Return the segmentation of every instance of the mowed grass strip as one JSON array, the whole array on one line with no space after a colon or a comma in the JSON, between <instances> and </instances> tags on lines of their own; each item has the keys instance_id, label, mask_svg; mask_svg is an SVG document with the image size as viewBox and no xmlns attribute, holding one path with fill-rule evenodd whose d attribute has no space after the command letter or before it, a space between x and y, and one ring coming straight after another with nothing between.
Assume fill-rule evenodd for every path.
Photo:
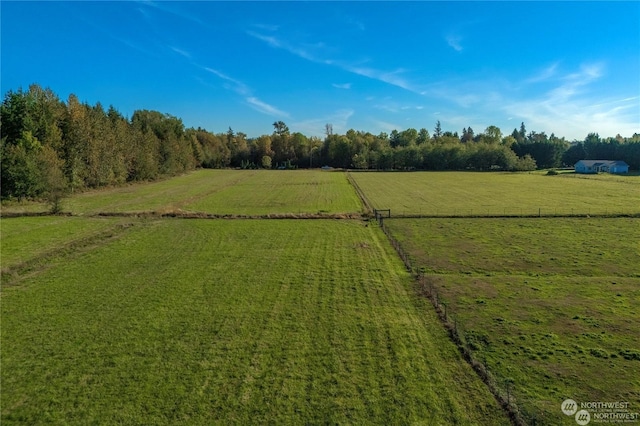
<instances>
[{"instance_id":1,"label":"mowed grass strip","mask_svg":"<svg viewBox=\"0 0 640 426\"><path fill-rule=\"evenodd\" d=\"M183 175L152 183L142 183L115 188L91 191L73 196L63 201L63 209L78 214L94 214L105 212L127 213L132 212L166 212L180 209L197 199L236 185L244 180L250 178L256 171L220 170L203 169L194 171Z\"/></svg>"},{"instance_id":2,"label":"mowed grass strip","mask_svg":"<svg viewBox=\"0 0 640 426\"><path fill-rule=\"evenodd\" d=\"M509 424L495 401L449 341L437 320L412 293L410 278L378 229L355 221L298 220L277 221L165 220L131 228L125 236L68 263L61 262L26 283L5 289L2 298L2 424L177 424L259 424L360 423L390 424L423 422L429 424Z\"/></svg>"},{"instance_id":3,"label":"mowed grass strip","mask_svg":"<svg viewBox=\"0 0 640 426\"><path fill-rule=\"evenodd\" d=\"M186 210L219 214L246 215L324 213L338 214L343 213L361 213L362 205L353 188L348 182L344 173L313 170L260 170L236 185L198 199L184 206Z\"/></svg>"},{"instance_id":4,"label":"mowed grass strip","mask_svg":"<svg viewBox=\"0 0 640 426\"><path fill-rule=\"evenodd\" d=\"M640 220L631 218L531 219L387 219L385 223L409 254L415 266L421 267L458 328L458 332L475 353L476 360L485 360L504 391L508 384L516 402L531 423L560 424L566 420L559 407L564 399L571 398L577 401L628 401L631 407L640 407L640 343L638 339L640 300Z\"/></svg>"},{"instance_id":5,"label":"mowed grass strip","mask_svg":"<svg viewBox=\"0 0 640 426\"><path fill-rule=\"evenodd\" d=\"M330 172L318 170L219 170L203 169L162 181L95 190L69 196L62 201L62 210L79 215L93 215L101 213L152 213L190 212L220 215L318 214L340 214L361 213L363 209L360 200L343 172ZM21 203L3 204L3 211L7 213L36 212L46 212L49 208L46 204L37 202Z\"/></svg>"},{"instance_id":6,"label":"mowed grass strip","mask_svg":"<svg viewBox=\"0 0 640 426\"><path fill-rule=\"evenodd\" d=\"M3 271L32 260L53 251L59 251L71 244L91 237L118 226L128 221L118 218L84 218L61 216L49 216L45 217L33 217L3 218L0 225L0 263Z\"/></svg>"},{"instance_id":7,"label":"mowed grass strip","mask_svg":"<svg viewBox=\"0 0 640 426\"><path fill-rule=\"evenodd\" d=\"M540 172L531 173L475 172L355 172L351 174L376 209L391 209L392 214L428 215L439 216L495 215L616 214L640 214L640 175L623 176L605 175L579 175L572 173L564 173L554 176L548 176Z\"/></svg>"},{"instance_id":8,"label":"mowed grass strip","mask_svg":"<svg viewBox=\"0 0 640 426\"><path fill-rule=\"evenodd\" d=\"M223 170L201 169L178 176L153 182L134 183L118 187L97 189L69 195L62 200L62 210L77 215L93 215L101 213L116 213L169 212L181 209L184 205L192 202L196 199L234 185L250 177L257 172L252 170ZM3 213L22 213L47 212L50 208L46 203L35 201L26 201L22 202L8 201L3 203Z\"/></svg>"}]
</instances>

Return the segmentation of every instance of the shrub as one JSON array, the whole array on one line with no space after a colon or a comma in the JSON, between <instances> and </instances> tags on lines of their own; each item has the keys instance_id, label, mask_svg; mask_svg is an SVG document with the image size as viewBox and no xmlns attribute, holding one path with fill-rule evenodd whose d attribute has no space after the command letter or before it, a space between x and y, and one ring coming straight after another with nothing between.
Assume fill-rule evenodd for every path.
<instances>
[{"instance_id":1,"label":"shrub","mask_svg":"<svg viewBox=\"0 0 640 426\"><path fill-rule=\"evenodd\" d=\"M639 360L640 362L640 351L627 349L625 350L618 351L620 355L627 360Z\"/></svg>"},{"instance_id":2,"label":"shrub","mask_svg":"<svg viewBox=\"0 0 640 426\"><path fill-rule=\"evenodd\" d=\"M594 348L590 349L590 354L595 357L600 358L608 358L609 356L608 352L602 349L598 348Z\"/></svg>"}]
</instances>

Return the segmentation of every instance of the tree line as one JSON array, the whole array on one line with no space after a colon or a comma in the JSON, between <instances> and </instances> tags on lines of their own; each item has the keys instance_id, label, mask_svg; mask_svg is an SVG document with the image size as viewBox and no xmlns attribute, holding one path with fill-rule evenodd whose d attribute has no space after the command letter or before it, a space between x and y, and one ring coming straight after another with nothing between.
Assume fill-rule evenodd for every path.
<instances>
[{"instance_id":1,"label":"tree line","mask_svg":"<svg viewBox=\"0 0 640 426\"><path fill-rule=\"evenodd\" d=\"M325 166L362 169L391 170L529 170L573 165L579 159L616 159L626 161L632 169L640 169L640 133L628 138L617 137L603 139L591 132L584 141L570 143L563 138L536 132L527 133L524 125L505 136L497 126L490 126L477 135L471 127L462 129L462 133L443 131L438 121L431 135L427 129L408 129L375 135L368 132L349 130L344 134L334 134L331 124L325 125L325 138L308 137L298 132L291 133L284 121L273 122L273 134L250 138L242 132L213 133L201 128L185 128L182 119L155 111L136 110L130 119L123 116L112 106L106 109L99 103L92 105L81 103L73 93L64 102L52 91L33 84L27 90L7 91L0 109L1 115L0 127L1 195L2 199L48 197L53 203L69 191L118 185L128 182L153 180L182 173L195 168L303 168Z\"/></svg>"}]
</instances>

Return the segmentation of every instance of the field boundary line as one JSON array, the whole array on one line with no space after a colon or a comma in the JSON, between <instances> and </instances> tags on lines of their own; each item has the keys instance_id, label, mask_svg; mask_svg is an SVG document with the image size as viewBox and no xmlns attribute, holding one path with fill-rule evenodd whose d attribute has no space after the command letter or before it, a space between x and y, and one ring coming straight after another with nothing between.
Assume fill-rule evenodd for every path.
<instances>
[{"instance_id":1,"label":"field boundary line","mask_svg":"<svg viewBox=\"0 0 640 426\"><path fill-rule=\"evenodd\" d=\"M0 213L0 218L41 217L56 216L79 217L126 217L165 218L234 219L365 219L376 209L370 209L367 200L358 194L368 212L362 213L351 212L339 213L270 213L254 215L213 213L184 211L180 209L172 210L149 211L113 212L100 212L87 214L67 212L58 213L44 212L14 212ZM602 219L625 218L640 218L640 213L600 214L584 214L557 214L505 215L436 215L414 214L393 214L387 218L392 219L524 219L547 218L597 218Z\"/></svg>"},{"instance_id":2,"label":"field boundary line","mask_svg":"<svg viewBox=\"0 0 640 426\"><path fill-rule=\"evenodd\" d=\"M385 235L411 275L416 287L416 294L430 300L441 323L451 340L458 349L464 359L487 387L500 406L505 412L514 426L525 426L526 424L517 405L507 389L506 395L499 387L494 377L484 363L476 359L472 351L460 337L455 319L451 322L451 317L447 315L446 305L438 297L437 292L433 292L433 285L427 287L425 277L419 269L413 268L410 257L388 229L384 223L384 218L380 216L378 220L379 225Z\"/></svg>"},{"instance_id":3,"label":"field boundary line","mask_svg":"<svg viewBox=\"0 0 640 426\"><path fill-rule=\"evenodd\" d=\"M394 215L390 218L397 219L454 219L458 218L465 219L496 218L513 219L526 218L640 218L640 212L636 213L598 213L592 214L586 213L564 214L557 214L553 213L545 214L509 214L505 215L501 214L476 214L478 215L470 214L466 215L462 214L447 214L437 215L415 214L400 214Z\"/></svg>"},{"instance_id":4,"label":"field boundary line","mask_svg":"<svg viewBox=\"0 0 640 426\"><path fill-rule=\"evenodd\" d=\"M69 212L53 213L49 211L33 212L0 212L0 218L8 218L31 217L35 217L58 216L73 216L73 214Z\"/></svg>"},{"instance_id":5,"label":"field boundary line","mask_svg":"<svg viewBox=\"0 0 640 426\"><path fill-rule=\"evenodd\" d=\"M137 218L156 218L160 219L165 218L202 219L235 219L239 220L246 219L250 220L273 219L288 219L292 220L313 219L329 219L344 220L363 219L367 217L361 213L350 212L340 213L271 213L256 215L230 214L222 214L202 212L192 212L179 210L153 211L121 212L102 212L87 214L75 214L68 212L61 213L39 212L33 212L11 213L0 216L4 218L39 217L59 216L76 217L114 217Z\"/></svg>"},{"instance_id":6,"label":"field boundary line","mask_svg":"<svg viewBox=\"0 0 640 426\"><path fill-rule=\"evenodd\" d=\"M359 213L273 213L257 215L227 214L221 214L201 212L193 212L177 210L173 211L159 211L137 212L101 212L85 217L124 217L147 218L155 218L162 219L166 218L189 219L217 219L240 220L293 220L316 219L350 220L359 219L363 219L363 215Z\"/></svg>"},{"instance_id":7,"label":"field boundary line","mask_svg":"<svg viewBox=\"0 0 640 426\"><path fill-rule=\"evenodd\" d=\"M354 188L364 207L367 214L370 214L374 209L372 205L366 196L353 177L349 171L346 171L345 173L348 181Z\"/></svg>"}]
</instances>

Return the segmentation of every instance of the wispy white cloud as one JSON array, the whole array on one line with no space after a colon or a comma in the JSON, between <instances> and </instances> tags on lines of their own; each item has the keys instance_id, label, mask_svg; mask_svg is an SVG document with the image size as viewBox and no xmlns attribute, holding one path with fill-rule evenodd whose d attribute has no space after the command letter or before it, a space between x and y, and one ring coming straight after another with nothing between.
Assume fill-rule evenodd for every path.
<instances>
[{"instance_id":1,"label":"wispy white cloud","mask_svg":"<svg viewBox=\"0 0 640 426\"><path fill-rule=\"evenodd\" d=\"M618 133L630 135L639 130L640 114L637 107L638 97L614 97L604 98L600 95L595 94L591 86L600 80L604 75L604 65L600 63L582 65L578 71L557 77L558 84L539 96L523 99L514 99L504 102L503 110L508 112L510 116L515 116L526 122L528 126L553 131L560 135L578 139L584 137L590 132L598 132L602 135L613 136Z\"/></svg>"},{"instance_id":2,"label":"wispy white cloud","mask_svg":"<svg viewBox=\"0 0 640 426\"><path fill-rule=\"evenodd\" d=\"M462 38L460 35L454 34L448 34L445 38L446 41L449 46L460 53L463 49L463 48L461 44Z\"/></svg>"},{"instance_id":3,"label":"wispy white cloud","mask_svg":"<svg viewBox=\"0 0 640 426\"><path fill-rule=\"evenodd\" d=\"M640 117L637 106L637 100L630 101L622 99L618 100L611 100L604 104L596 104L588 98L578 99L567 99L561 102L553 101L553 97L546 96L538 99L522 100L517 100L505 105L504 109L526 122L529 127L551 131L569 138L579 139L591 132L597 132L604 136L613 136L619 133L630 136L640 129L639 124Z\"/></svg>"},{"instance_id":4,"label":"wispy white cloud","mask_svg":"<svg viewBox=\"0 0 640 426\"><path fill-rule=\"evenodd\" d=\"M606 107L614 105L618 105L619 106L615 108L620 108L619 105L625 103L633 101L637 101L640 97L640 96L637 96L633 97L629 97L620 99L610 100L605 102L599 103L592 105L594 107Z\"/></svg>"},{"instance_id":5,"label":"wispy white cloud","mask_svg":"<svg viewBox=\"0 0 640 426\"><path fill-rule=\"evenodd\" d=\"M347 90L351 88L352 84L350 83L339 84L333 83L332 86L336 88L343 89L347 89Z\"/></svg>"},{"instance_id":6,"label":"wispy white cloud","mask_svg":"<svg viewBox=\"0 0 640 426\"><path fill-rule=\"evenodd\" d=\"M151 7L161 11L199 24L203 24L202 20L195 16L186 12L179 8L174 7L177 3L165 1L156 1L144 0L139 2L141 4L145 6Z\"/></svg>"},{"instance_id":7,"label":"wispy white cloud","mask_svg":"<svg viewBox=\"0 0 640 426\"><path fill-rule=\"evenodd\" d=\"M266 43L273 48L283 49L297 56L310 61L319 63L323 62L308 50L309 45L306 46L294 45L285 40L282 39L275 36L260 34L253 31L247 31L246 33L251 36Z\"/></svg>"},{"instance_id":8,"label":"wispy white cloud","mask_svg":"<svg viewBox=\"0 0 640 426\"><path fill-rule=\"evenodd\" d=\"M341 68L352 73L386 83L403 89L412 92L420 94L422 90L407 79L401 75L407 71L403 69L398 69L394 71L385 71L373 68L357 66L341 63L335 63Z\"/></svg>"},{"instance_id":9,"label":"wispy white cloud","mask_svg":"<svg viewBox=\"0 0 640 426\"><path fill-rule=\"evenodd\" d=\"M613 136L619 133L627 137L640 130L640 110L638 106L639 96L608 94L605 85L606 67L603 62L583 64L572 70L562 70L560 64L553 64L527 78L520 80L508 79L504 77L474 80L464 80L450 79L430 84L423 94L437 102L441 119L451 125L461 128L469 125L479 129L492 125L511 127L513 122L524 122L529 129L551 133L571 139L581 139L590 132L597 132L602 135Z\"/></svg>"},{"instance_id":10,"label":"wispy white cloud","mask_svg":"<svg viewBox=\"0 0 640 426\"><path fill-rule=\"evenodd\" d=\"M261 100L253 95L251 89L246 84L223 73L215 69L208 67L201 67L205 70L215 75L226 82L224 87L229 90L231 90L244 97L246 103L253 109L268 115L278 117L289 118L290 114L280 109Z\"/></svg>"},{"instance_id":11,"label":"wispy white cloud","mask_svg":"<svg viewBox=\"0 0 640 426\"><path fill-rule=\"evenodd\" d=\"M159 58L161 56L144 46L129 39L124 38L111 34L109 34L110 37L119 42L129 47L130 48L142 53L151 57Z\"/></svg>"},{"instance_id":12,"label":"wispy white cloud","mask_svg":"<svg viewBox=\"0 0 640 426\"><path fill-rule=\"evenodd\" d=\"M184 50L173 46L169 46L170 49L182 56L188 59L191 59L191 54L188 52Z\"/></svg>"},{"instance_id":13,"label":"wispy white cloud","mask_svg":"<svg viewBox=\"0 0 640 426\"><path fill-rule=\"evenodd\" d=\"M551 90L546 94L547 102L550 103L562 103L583 92L587 86L601 77L603 73L603 64L589 64L587 65L583 65L579 71L560 77L561 84Z\"/></svg>"},{"instance_id":14,"label":"wispy white cloud","mask_svg":"<svg viewBox=\"0 0 640 426\"><path fill-rule=\"evenodd\" d=\"M193 60L192 55L189 51L170 44L164 44L159 47L165 52L169 50L183 57L193 66L216 76L224 82L223 87L243 97L247 105L260 112L277 117L282 117L289 118L290 114L260 99L254 95L252 89L245 83L226 74L219 70L206 66L200 64ZM171 3L144 0L138 3L142 6L137 9L147 21L153 20L150 10L158 10L206 26L196 17L180 9ZM263 41L278 47L278 41L267 36L262 36ZM120 41L137 50L144 51L141 47L126 40L118 39ZM198 81L205 86L212 86L207 82L198 76ZM270 27L262 25L261 28L266 29L277 30L277 27ZM304 54L300 50L297 54Z\"/></svg>"},{"instance_id":15,"label":"wispy white cloud","mask_svg":"<svg viewBox=\"0 0 640 426\"><path fill-rule=\"evenodd\" d=\"M140 7L136 9L141 15L142 13L143 18L148 21L151 19L151 16L147 10L141 7Z\"/></svg>"},{"instance_id":16,"label":"wispy white cloud","mask_svg":"<svg viewBox=\"0 0 640 426\"><path fill-rule=\"evenodd\" d=\"M557 70L558 66L558 63L555 63L545 68L536 74L532 76L525 80L525 83L535 83L548 80L549 79L556 75Z\"/></svg>"},{"instance_id":17,"label":"wispy white cloud","mask_svg":"<svg viewBox=\"0 0 640 426\"><path fill-rule=\"evenodd\" d=\"M207 67L202 67L207 71L213 74L222 79L231 84L224 87L231 90L232 90L241 95L248 95L252 92L247 85L240 81L230 77L223 73L217 70Z\"/></svg>"},{"instance_id":18,"label":"wispy white cloud","mask_svg":"<svg viewBox=\"0 0 640 426\"><path fill-rule=\"evenodd\" d=\"M157 43L142 43L138 40L134 40L131 36L124 36L121 31L115 32L106 26L102 20L96 19L92 16L83 14L78 14L77 9L67 6L70 13L74 14L75 17L94 29L95 30L120 43L132 49L151 57L160 58L161 56L158 52L164 49L163 47ZM145 15L147 14L141 9L139 9L142 14ZM139 39L139 37L134 38Z\"/></svg>"},{"instance_id":19,"label":"wispy white cloud","mask_svg":"<svg viewBox=\"0 0 640 426\"><path fill-rule=\"evenodd\" d=\"M246 98L246 102L254 109L260 112L276 117L281 117L288 118L290 117L289 113L283 111L273 106L266 103L255 97L251 96Z\"/></svg>"},{"instance_id":20,"label":"wispy white cloud","mask_svg":"<svg viewBox=\"0 0 640 426\"><path fill-rule=\"evenodd\" d=\"M283 48L282 44L278 38L274 36L269 36L257 33L258 32L251 31L247 31L246 33L251 36L266 43L272 47L277 48Z\"/></svg>"},{"instance_id":21,"label":"wispy white cloud","mask_svg":"<svg viewBox=\"0 0 640 426\"><path fill-rule=\"evenodd\" d=\"M420 93L421 89L412 83L402 75L407 71L401 68L392 71L386 71L378 69L329 58L323 58L318 51L326 47L324 43L308 44L303 45L295 44L295 45L284 39L271 35L260 34L253 31L247 31L247 34L266 43L273 48L283 49L296 56L317 63L334 66L351 73L376 80L416 93Z\"/></svg>"}]
</instances>

